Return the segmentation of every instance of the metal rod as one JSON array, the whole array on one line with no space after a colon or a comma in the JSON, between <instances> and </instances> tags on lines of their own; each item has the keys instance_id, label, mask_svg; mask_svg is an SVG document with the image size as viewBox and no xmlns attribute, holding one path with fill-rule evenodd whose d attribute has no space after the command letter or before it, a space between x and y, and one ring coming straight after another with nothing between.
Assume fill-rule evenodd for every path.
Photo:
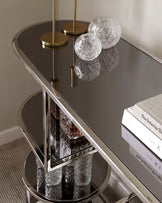
<instances>
[{"instance_id":1,"label":"metal rod","mask_svg":"<svg viewBox=\"0 0 162 203\"><path fill-rule=\"evenodd\" d=\"M56 79L55 70L55 50L53 48L53 78L51 79L55 80Z\"/></svg>"},{"instance_id":2,"label":"metal rod","mask_svg":"<svg viewBox=\"0 0 162 203\"><path fill-rule=\"evenodd\" d=\"M53 8L52 13L53 17L52 28L52 42L54 46L55 40L55 0L53 0Z\"/></svg>"},{"instance_id":3,"label":"metal rod","mask_svg":"<svg viewBox=\"0 0 162 203\"><path fill-rule=\"evenodd\" d=\"M31 199L30 191L29 193L28 189L26 189L26 203L30 203L30 197Z\"/></svg>"},{"instance_id":4,"label":"metal rod","mask_svg":"<svg viewBox=\"0 0 162 203\"><path fill-rule=\"evenodd\" d=\"M42 93L43 95L43 128L44 144L44 168L45 172L47 172L48 166L48 151L49 143L48 145L49 139L49 103L48 99L49 101L49 96L45 90L44 89Z\"/></svg>"},{"instance_id":5,"label":"metal rod","mask_svg":"<svg viewBox=\"0 0 162 203\"><path fill-rule=\"evenodd\" d=\"M75 64L75 52L74 47L75 41L75 37L73 37L73 67Z\"/></svg>"},{"instance_id":6,"label":"metal rod","mask_svg":"<svg viewBox=\"0 0 162 203\"><path fill-rule=\"evenodd\" d=\"M73 87L75 86L75 75L74 71L75 59L75 53L74 49L75 37L73 37L73 51L72 55L73 59L73 64L70 69L71 79L71 85L70 83L71 87Z\"/></svg>"},{"instance_id":7,"label":"metal rod","mask_svg":"<svg viewBox=\"0 0 162 203\"><path fill-rule=\"evenodd\" d=\"M73 27L73 33L75 31L76 17L76 10L77 4L77 0L74 0L74 14Z\"/></svg>"},{"instance_id":8,"label":"metal rod","mask_svg":"<svg viewBox=\"0 0 162 203\"><path fill-rule=\"evenodd\" d=\"M49 166L48 171L52 171L60 168L69 164L73 163L75 159L76 160L77 160L79 159L87 156L91 154L97 153L97 150L95 149L90 150L92 151L88 151L83 154L78 154L69 156L61 159L57 161L55 161L55 166L52 166L52 168L50 167Z\"/></svg>"}]
</instances>

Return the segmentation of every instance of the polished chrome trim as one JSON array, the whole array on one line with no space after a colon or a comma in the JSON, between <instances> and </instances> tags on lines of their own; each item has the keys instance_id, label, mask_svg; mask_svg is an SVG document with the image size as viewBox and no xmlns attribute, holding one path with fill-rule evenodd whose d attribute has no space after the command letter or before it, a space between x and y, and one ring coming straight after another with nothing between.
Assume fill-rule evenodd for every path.
<instances>
[{"instance_id":1,"label":"polished chrome trim","mask_svg":"<svg viewBox=\"0 0 162 203\"><path fill-rule=\"evenodd\" d=\"M14 50L19 58L25 66L26 68L29 72L34 78L47 92L54 101L62 110L74 123L90 142L98 151L102 156L110 165L114 170L121 178L127 185L132 192L136 193L139 198L145 203L159 203L159 200L141 183L129 170L117 157L102 141L88 126L76 113L63 99L64 98L58 97L57 97L56 93L55 95L52 88L49 82L40 73L29 60L19 48L18 44L17 43L17 39L19 36L21 32L20 33L16 35L13 41L13 46Z\"/></svg>"},{"instance_id":2,"label":"polished chrome trim","mask_svg":"<svg viewBox=\"0 0 162 203\"><path fill-rule=\"evenodd\" d=\"M72 163L74 160L78 160L79 159L87 156L91 154L93 154L99 151L95 150L97 149L93 149L90 151L86 152L83 154L79 155L75 157L70 158L70 155L69 158L71 159L67 160L64 161L64 158L59 160L61 162L59 163L56 162L56 166L52 167L52 169L49 165L48 170L48 172L51 171L55 170L59 168L67 165Z\"/></svg>"},{"instance_id":3,"label":"polished chrome trim","mask_svg":"<svg viewBox=\"0 0 162 203\"><path fill-rule=\"evenodd\" d=\"M50 100L49 96L45 90L44 89L42 95L43 107L42 105L43 113L43 133L44 139L43 137L44 143L44 169L46 173L48 170L48 165L49 161L48 163L49 151L49 143L47 142L51 142L49 140L49 100Z\"/></svg>"},{"instance_id":4,"label":"polished chrome trim","mask_svg":"<svg viewBox=\"0 0 162 203\"><path fill-rule=\"evenodd\" d=\"M25 173L26 161L26 160L30 154L31 153L33 152L30 152L27 156L24 163L24 169L22 175L22 179L24 184L26 188L30 193L32 196L41 201L46 202L44 203L54 202L54 200L51 200L47 198L37 191L33 188L27 180ZM106 187L111 174L111 169L109 165L107 163L107 173L105 178L103 182L100 187L99 187L86 198L86 197L75 200L72 202L84 202L86 201L87 203L89 199L89 201L93 198L99 195L104 189ZM72 203L71 200L67 200L61 201L63 200L57 200L57 202L63 202Z\"/></svg>"},{"instance_id":5,"label":"polished chrome trim","mask_svg":"<svg viewBox=\"0 0 162 203\"><path fill-rule=\"evenodd\" d=\"M40 91L36 91L38 92L33 93L31 96L24 100L24 101L21 105L18 112L18 126L23 135L29 144L31 148L38 160L42 167L44 168L44 164L38 155L36 151L37 149L37 148L36 144L35 144L30 136L27 131L24 123L22 117L22 111L25 105L31 98L40 93L42 92Z\"/></svg>"},{"instance_id":6,"label":"polished chrome trim","mask_svg":"<svg viewBox=\"0 0 162 203\"><path fill-rule=\"evenodd\" d=\"M29 200L31 200L31 196L29 191L26 189L26 202L28 203L32 202Z\"/></svg>"}]
</instances>

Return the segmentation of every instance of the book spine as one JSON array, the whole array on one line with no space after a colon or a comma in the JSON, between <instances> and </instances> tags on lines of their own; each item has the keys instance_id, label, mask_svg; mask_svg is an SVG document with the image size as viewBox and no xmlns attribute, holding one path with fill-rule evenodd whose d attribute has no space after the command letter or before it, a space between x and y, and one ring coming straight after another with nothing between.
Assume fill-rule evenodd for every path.
<instances>
[{"instance_id":1,"label":"book spine","mask_svg":"<svg viewBox=\"0 0 162 203\"><path fill-rule=\"evenodd\" d=\"M131 114L127 108L124 112L122 120L122 124L127 128L140 140L151 150L161 159L162 159L162 141L151 131L145 126L137 119Z\"/></svg>"},{"instance_id":2,"label":"book spine","mask_svg":"<svg viewBox=\"0 0 162 203\"><path fill-rule=\"evenodd\" d=\"M136 105L134 106L129 108L129 111L139 120L154 133L162 140L162 125L149 114L141 108Z\"/></svg>"}]
</instances>

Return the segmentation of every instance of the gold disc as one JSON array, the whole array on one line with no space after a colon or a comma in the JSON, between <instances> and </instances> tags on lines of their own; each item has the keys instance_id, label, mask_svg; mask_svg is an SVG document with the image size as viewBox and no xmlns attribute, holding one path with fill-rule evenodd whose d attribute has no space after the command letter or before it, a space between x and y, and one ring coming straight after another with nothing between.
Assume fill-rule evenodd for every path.
<instances>
[{"instance_id":1,"label":"gold disc","mask_svg":"<svg viewBox=\"0 0 162 203\"><path fill-rule=\"evenodd\" d=\"M46 33L41 36L40 39L43 47L55 47L62 46L66 44L68 40L68 36L65 35L65 34L57 32L55 34L55 39L53 44L52 36L52 32L48 32L50 33Z\"/></svg>"},{"instance_id":2,"label":"gold disc","mask_svg":"<svg viewBox=\"0 0 162 203\"><path fill-rule=\"evenodd\" d=\"M63 25L62 29L65 34L78 35L85 33L87 30L87 28L86 24L85 24L78 22L75 23L74 28L73 27L73 22L71 22L67 23L63 24Z\"/></svg>"}]
</instances>

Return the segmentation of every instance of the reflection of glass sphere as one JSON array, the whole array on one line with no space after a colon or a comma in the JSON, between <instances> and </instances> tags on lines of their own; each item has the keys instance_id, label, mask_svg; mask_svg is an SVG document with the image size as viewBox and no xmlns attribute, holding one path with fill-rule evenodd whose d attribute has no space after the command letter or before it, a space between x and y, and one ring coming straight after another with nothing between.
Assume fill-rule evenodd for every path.
<instances>
[{"instance_id":1,"label":"reflection of glass sphere","mask_svg":"<svg viewBox=\"0 0 162 203\"><path fill-rule=\"evenodd\" d=\"M102 44L102 48L105 49L115 46L119 40L121 36L121 28L119 24L112 19L107 17L99 17L95 19L90 23L90 24L88 29L89 33L95 34L100 40Z\"/></svg>"},{"instance_id":2,"label":"reflection of glass sphere","mask_svg":"<svg viewBox=\"0 0 162 203\"><path fill-rule=\"evenodd\" d=\"M106 69L107 70L110 72L117 67L117 66L119 62L119 53L117 49L118 48L113 47L109 49L102 50L100 57L100 61L102 65L103 68L103 65Z\"/></svg>"},{"instance_id":3,"label":"reflection of glass sphere","mask_svg":"<svg viewBox=\"0 0 162 203\"><path fill-rule=\"evenodd\" d=\"M75 43L75 48L74 46L76 54L83 60L89 61L94 59L98 57L101 52L102 48L102 46L100 40L93 34L84 34L82 35L77 39Z\"/></svg>"},{"instance_id":4,"label":"reflection of glass sphere","mask_svg":"<svg viewBox=\"0 0 162 203\"><path fill-rule=\"evenodd\" d=\"M84 61L78 58L76 61L74 69L76 76L80 79L84 80L91 81L97 78L99 75L101 67L98 58L93 60L94 61Z\"/></svg>"}]
</instances>

